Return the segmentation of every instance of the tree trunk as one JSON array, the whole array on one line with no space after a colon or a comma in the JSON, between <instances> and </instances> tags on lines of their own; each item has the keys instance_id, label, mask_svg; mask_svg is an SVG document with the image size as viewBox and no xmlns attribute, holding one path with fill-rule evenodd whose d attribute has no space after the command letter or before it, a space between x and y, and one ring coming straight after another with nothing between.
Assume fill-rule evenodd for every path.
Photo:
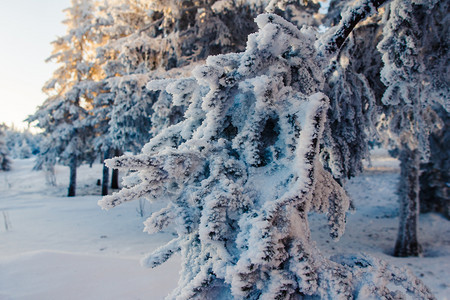
<instances>
[{"instance_id":1,"label":"tree trunk","mask_svg":"<svg viewBox=\"0 0 450 300\"><path fill-rule=\"evenodd\" d=\"M70 164L70 178L68 192L68 197L71 197L76 195L76 185L77 167L77 160L76 156L74 156L71 161Z\"/></svg>"},{"instance_id":2,"label":"tree trunk","mask_svg":"<svg viewBox=\"0 0 450 300\"><path fill-rule=\"evenodd\" d=\"M55 168L53 164L44 164L44 168L45 172L46 180L47 185L52 186L56 186L56 181Z\"/></svg>"},{"instance_id":3,"label":"tree trunk","mask_svg":"<svg viewBox=\"0 0 450 300\"><path fill-rule=\"evenodd\" d=\"M118 184L119 178L119 170L117 169L113 169L112 171L111 188L114 189L119 189L119 182ZM117 149L114 152L114 157L120 156L121 155L121 151Z\"/></svg>"},{"instance_id":4,"label":"tree trunk","mask_svg":"<svg viewBox=\"0 0 450 300\"><path fill-rule=\"evenodd\" d=\"M102 196L108 195L108 187L109 173L109 169L104 162L104 160L109 158L109 150L106 150L103 155L103 165L102 184Z\"/></svg>"},{"instance_id":5,"label":"tree trunk","mask_svg":"<svg viewBox=\"0 0 450 300\"><path fill-rule=\"evenodd\" d=\"M400 257L413 256L419 256L422 252L422 248L418 241L418 228L419 206L419 195L420 187L419 183L420 167L420 155L417 149L412 151L408 147L404 147L401 151L400 155L401 169L399 192L400 199L399 220L399 230L394 252L394 256Z\"/></svg>"},{"instance_id":6,"label":"tree trunk","mask_svg":"<svg viewBox=\"0 0 450 300\"><path fill-rule=\"evenodd\" d=\"M119 189L118 179L119 175L119 173L118 169L113 169L112 171L111 188L114 189Z\"/></svg>"}]
</instances>

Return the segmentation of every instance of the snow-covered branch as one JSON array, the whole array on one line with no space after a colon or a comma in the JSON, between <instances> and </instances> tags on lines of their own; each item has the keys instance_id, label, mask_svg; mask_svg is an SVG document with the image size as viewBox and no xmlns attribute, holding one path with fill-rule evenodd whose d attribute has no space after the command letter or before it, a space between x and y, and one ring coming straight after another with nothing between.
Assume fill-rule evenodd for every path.
<instances>
[{"instance_id":1,"label":"snow-covered branch","mask_svg":"<svg viewBox=\"0 0 450 300\"><path fill-rule=\"evenodd\" d=\"M345 12L341 14L341 21L336 27L331 29L322 39L321 46L320 45L319 55L324 56L328 56L333 54L341 48L347 38L359 22L360 22L371 15L376 13L379 7L384 4L388 0L360 0L354 5Z\"/></svg>"}]
</instances>

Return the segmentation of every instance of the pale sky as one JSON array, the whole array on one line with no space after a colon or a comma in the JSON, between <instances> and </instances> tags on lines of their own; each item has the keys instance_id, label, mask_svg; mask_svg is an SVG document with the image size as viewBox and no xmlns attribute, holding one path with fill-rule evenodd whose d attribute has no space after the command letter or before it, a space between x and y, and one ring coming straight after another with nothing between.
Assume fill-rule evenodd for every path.
<instances>
[{"instance_id":1,"label":"pale sky","mask_svg":"<svg viewBox=\"0 0 450 300\"><path fill-rule=\"evenodd\" d=\"M62 10L70 6L70 0L0 0L0 123L5 123L9 126L13 123L20 128L27 125L22 122L29 114L33 114L36 109L47 97L40 91L45 82L49 79L56 68L55 64L45 63L45 59L50 56L52 49L50 42L65 34L65 27L61 22L66 18Z\"/></svg>"}]
</instances>

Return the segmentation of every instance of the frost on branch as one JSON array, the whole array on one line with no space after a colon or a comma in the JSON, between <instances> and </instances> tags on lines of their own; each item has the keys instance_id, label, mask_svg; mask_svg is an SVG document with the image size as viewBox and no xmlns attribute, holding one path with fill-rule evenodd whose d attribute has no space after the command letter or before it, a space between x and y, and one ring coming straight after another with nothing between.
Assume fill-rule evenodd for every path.
<instances>
[{"instance_id":1,"label":"frost on branch","mask_svg":"<svg viewBox=\"0 0 450 300\"><path fill-rule=\"evenodd\" d=\"M108 161L110 167L135 170L139 177L138 184L113 195L104 197L99 203L103 208L111 208L123 202L145 197L150 200L168 203L166 208L154 213L145 223L145 230L153 234L171 223L175 225L178 237L145 258L143 264L154 267L165 261L176 251L180 251L183 263L179 285L167 298L172 299L209 299L216 297L227 299L293 299L308 295L321 298L349 299L370 282L354 285L351 267L334 262L322 256L311 239L307 214L313 211L328 212L331 236L338 238L342 233L349 201L345 193L320 164L318 153L329 100L320 90L324 87L320 67L315 63L314 32L307 29L300 30L276 15L264 14L255 19L260 29L258 33L250 35L245 53L209 57L205 65L195 68L193 78L179 79L170 83L160 81L162 87L176 99L185 91L173 87L185 85L191 96L188 108L183 121L162 131L146 145L140 155L119 157ZM155 89L155 82L148 86Z\"/></svg>"},{"instance_id":2,"label":"frost on branch","mask_svg":"<svg viewBox=\"0 0 450 300\"><path fill-rule=\"evenodd\" d=\"M351 178L363 170L362 160L369 158L369 148L368 141L376 139L375 130L377 113L376 106L376 101L384 91L386 87L379 81L379 73L382 66L381 57L376 48L381 36L381 27L377 23L381 17L376 16L354 29L339 52L326 69L326 81L325 91L330 99L330 108L328 112L321 153L325 167L343 184L347 178Z\"/></svg>"}]
</instances>

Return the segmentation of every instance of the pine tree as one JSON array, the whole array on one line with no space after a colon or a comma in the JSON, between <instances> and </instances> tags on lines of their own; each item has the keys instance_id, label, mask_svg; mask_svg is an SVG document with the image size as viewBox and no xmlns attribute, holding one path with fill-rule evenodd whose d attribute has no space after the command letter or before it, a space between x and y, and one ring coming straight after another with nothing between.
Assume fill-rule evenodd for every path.
<instances>
[{"instance_id":1,"label":"pine tree","mask_svg":"<svg viewBox=\"0 0 450 300\"><path fill-rule=\"evenodd\" d=\"M52 55L48 60L56 61L60 66L54 73L52 78L47 82L43 89L49 97L38 109L35 114L28 118L29 122L37 122L36 126L44 130L44 139L41 152L37 161L37 167L47 164L53 164L58 161L70 167L70 180L68 192L68 196L74 196L76 189L76 168L86 159L92 159L93 152L90 147L92 135L92 128L86 126L85 121L92 103L92 96L89 90L92 82L99 79L102 75L95 61L94 49L104 41L96 28L100 25L94 22L95 4L89 0L72 0L70 8L66 9L67 18L64 22L67 27L67 34L53 42L54 49Z\"/></svg>"},{"instance_id":2,"label":"pine tree","mask_svg":"<svg viewBox=\"0 0 450 300\"><path fill-rule=\"evenodd\" d=\"M448 11L449 1L392 1L386 14L386 23L383 27L383 38L378 47L383 56L384 67L381 74L382 81L388 87L382 97L383 107L383 118L380 124L380 129L391 143L399 149L401 165L400 200L400 223L398 236L394 252L395 256L403 256L420 255L422 250L417 235L418 225L420 185L419 187L420 161L429 159L429 134L442 122L433 107L437 105L448 109L450 87L447 80L448 76Z\"/></svg>"},{"instance_id":3,"label":"pine tree","mask_svg":"<svg viewBox=\"0 0 450 300\"><path fill-rule=\"evenodd\" d=\"M105 197L98 203L104 208L112 208L124 202L144 197L154 201L166 201L167 206L150 217L145 223L148 233L157 232L171 223L175 224L178 237L145 258L143 264L153 267L165 262L174 252L182 251L183 265L179 287L168 297L180 299L207 299L218 296L230 299L292 299L305 296L339 299L348 299L352 297L401 297L400 292L391 291L389 284L400 285L417 297L433 299L428 289L412 276L375 259L367 257L335 257L329 259L322 256L311 239L308 224L308 211L328 212L331 237L338 238L343 232L349 200L342 188L322 166L319 159L319 150L329 99L321 91L325 88L322 67L317 62L342 44L338 35L346 37L351 30L346 30L363 10L366 15L373 2L365 1L362 9L348 13L344 23L344 30L327 40L318 59L314 45L316 38L315 32L306 28L300 30L292 24L273 14L260 15L256 20L260 29L256 34L250 35L245 52L208 57L206 64L194 69L192 78L149 83L150 90L160 85L176 99L189 95L190 99L184 120L162 131L147 144L140 155L119 157L106 162L110 167L137 171L125 180L129 187L116 194Z\"/></svg>"}]
</instances>

